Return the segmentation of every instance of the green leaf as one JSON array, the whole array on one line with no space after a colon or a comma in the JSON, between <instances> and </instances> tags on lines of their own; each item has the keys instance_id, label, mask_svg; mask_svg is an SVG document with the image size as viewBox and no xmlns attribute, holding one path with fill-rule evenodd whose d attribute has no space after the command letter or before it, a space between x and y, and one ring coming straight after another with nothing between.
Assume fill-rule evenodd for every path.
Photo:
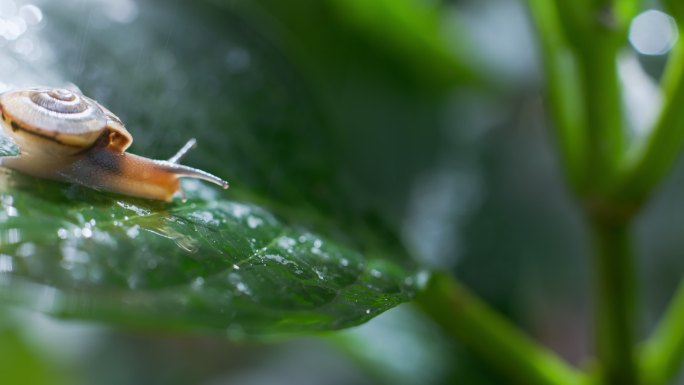
<instances>
[{"instance_id":1,"label":"green leaf","mask_svg":"<svg viewBox=\"0 0 684 385\"><path fill-rule=\"evenodd\" d=\"M55 315L119 322L139 326L224 332L233 337L267 336L337 329L358 324L414 296L413 275L397 265L382 259L369 258L341 244L302 228L285 223L263 208L253 204L229 199L230 194L193 181L183 184L189 199L166 204L130 199L121 199L82 187L40 180L17 174L6 174L1 185L7 186L0 193L0 298Z\"/></svg>"},{"instance_id":2,"label":"green leaf","mask_svg":"<svg viewBox=\"0 0 684 385\"><path fill-rule=\"evenodd\" d=\"M393 203L385 210L398 216L410 170L395 162L416 163L401 150L394 158L382 156L398 178L374 170L372 175L382 193L348 171L350 162L359 162L358 149L369 140L360 135L339 136L348 124L333 124L309 88L308 78L236 11L203 4L142 2L131 20L109 19L108 8L99 3L89 3L81 15L57 3L41 5L46 24L27 30L37 47L52 47L54 56L43 56L32 62L25 57L10 57L22 64L6 75L22 86L76 84L84 93L103 104L122 119L135 140L129 152L156 158L167 158L190 137L196 137L200 148L188 156L187 163L231 180L231 189L227 192L192 182L185 183L189 201L164 204L113 196L82 187L41 180L15 173L0 174L0 299L56 315L148 327L216 331L236 337L258 337L336 329L358 324L414 296L414 266L398 240L396 228L377 212L377 201ZM398 138L396 126L381 126ZM376 145L366 144L375 158L379 155ZM411 114L407 113L395 114L398 121ZM7 50L0 55L18 55L14 50ZM405 139L413 148L416 140Z\"/></svg>"}]
</instances>

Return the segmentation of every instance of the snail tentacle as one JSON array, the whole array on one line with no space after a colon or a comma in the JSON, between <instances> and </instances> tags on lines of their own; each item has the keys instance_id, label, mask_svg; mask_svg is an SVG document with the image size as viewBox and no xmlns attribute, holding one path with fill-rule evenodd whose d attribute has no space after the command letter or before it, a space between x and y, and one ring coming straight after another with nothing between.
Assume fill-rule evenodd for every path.
<instances>
[{"instance_id":1,"label":"snail tentacle","mask_svg":"<svg viewBox=\"0 0 684 385\"><path fill-rule=\"evenodd\" d=\"M189 151L197 147L197 142L195 138L190 138L186 143L175 155L168 159L168 162L175 163L179 163L182 159Z\"/></svg>"},{"instance_id":2,"label":"snail tentacle","mask_svg":"<svg viewBox=\"0 0 684 385\"><path fill-rule=\"evenodd\" d=\"M180 177L187 177L204 180L220 186L224 189L229 188L229 183L226 181L208 172L187 166L181 164L163 160L152 160L155 164Z\"/></svg>"}]
</instances>

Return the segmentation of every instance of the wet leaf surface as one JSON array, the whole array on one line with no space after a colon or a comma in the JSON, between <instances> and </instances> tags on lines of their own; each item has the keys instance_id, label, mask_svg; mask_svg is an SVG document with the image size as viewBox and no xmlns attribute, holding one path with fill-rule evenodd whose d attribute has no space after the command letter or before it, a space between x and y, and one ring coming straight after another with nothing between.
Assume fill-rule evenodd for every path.
<instances>
[{"instance_id":1,"label":"wet leaf surface","mask_svg":"<svg viewBox=\"0 0 684 385\"><path fill-rule=\"evenodd\" d=\"M5 173L3 182L10 186L0 193L0 298L56 315L121 322L133 325L218 331L234 337L265 336L336 329L357 324L410 298L413 294L413 276L397 265L378 259L372 259L319 235L285 223L257 205L231 200L222 192L192 181L183 184L189 199L166 204L120 198L81 187L40 180L16 174Z\"/></svg>"},{"instance_id":2,"label":"wet leaf surface","mask_svg":"<svg viewBox=\"0 0 684 385\"><path fill-rule=\"evenodd\" d=\"M184 183L189 201L164 204L97 192L84 187L46 181L3 170L0 179L0 299L60 316L148 327L216 331L238 338L333 330L358 324L414 296L416 269L398 240L396 225L388 225L374 207L397 217L407 193L405 177L419 169L399 145L385 146L385 137L404 138L404 148L419 148L411 136L393 134L412 131L433 115L433 110L420 106L421 115L415 122L407 118L413 112L391 114L394 123L359 126L350 121L333 122L325 106L336 105L329 96L321 96L286 50L280 50L256 22L235 6L149 1L113 18L108 2L38 1L44 20L29 26L23 38L31 39L33 52L25 53L12 42L0 57L0 70L8 75L0 81L2 88L44 85L77 87L122 118L135 140L130 152L155 158L168 158L190 137L198 138L199 148L189 155L186 163L230 180L232 189L224 191L195 182ZM374 116L379 119L397 108L383 101ZM416 97L411 89L400 95L405 106L414 106ZM392 156L380 156L373 141L378 137ZM384 159L378 170L368 170L368 157ZM352 177L361 169L369 178Z\"/></svg>"}]
</instances>

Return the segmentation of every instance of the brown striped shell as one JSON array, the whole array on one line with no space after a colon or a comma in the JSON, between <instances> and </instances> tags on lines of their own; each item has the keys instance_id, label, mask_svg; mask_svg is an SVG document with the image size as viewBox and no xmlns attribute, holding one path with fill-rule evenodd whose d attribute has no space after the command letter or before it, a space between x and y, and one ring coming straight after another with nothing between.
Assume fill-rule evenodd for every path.
<instances>
[{"instance_id":1,"label":"brown striped shell","mask_svg":"<svg viewBox=\"0 0 684 385\"><path fill-rule=\"evenodd\" d=\"M115 151L122 152L129 147L133 139L118 117L95 101L80 94L66 89L54 88L34 88L8 91L0 95L0 108L4 120L12 130L21 130L71 148L88 148L92 146L101 138L105 138L104 145Z\"/></svg>"}]
</instances>

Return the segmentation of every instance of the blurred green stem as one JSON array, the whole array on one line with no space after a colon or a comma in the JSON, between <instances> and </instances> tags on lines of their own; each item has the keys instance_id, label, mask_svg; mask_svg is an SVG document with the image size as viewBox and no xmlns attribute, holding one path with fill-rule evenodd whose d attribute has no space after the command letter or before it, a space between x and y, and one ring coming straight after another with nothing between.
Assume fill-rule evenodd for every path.
<instances>
[{"instance_id":1,"label":"blurred green stem","mask_svg":"<svg viewBox=\"0 0 684 385\"><path fill-rule=\"evenodd\" d=\"M625 180L618 190L618 195L620 199L639 203L646 199L649 194L657 185L666 173L670 170L684 145L684 115L681 110L684 103L684 39L680 38L669 57L661 83L665 103L653 130L648 137L645 144L636 147L625 165ZM684 26L679 31L680 37L684 32Z\"/></svg>"},{"instance_id":2,"label":"blurred green stem","mask_svg":"<svg viewBox=\"0 0 684 385\"><path fill-rule=\"evenodd\" d=\"M595 246L596 302L596 345L601 371L601 383L608 385L627 385L638 384L634 353L634 301L636 294L633 262L628 230L630 220L631 206L621 207L611 200L614 186L621 180L620 168L625 157L626 135L622 114L622 101L617 69L617 55L619 47L624 43L625 25L637 9L635 1L622 2L618 10L612 1L600 1L574 6L551 0L527 0L538 29L549 90L549 95L562 150L568 171L568 179L582 200L591 203L585 207L590 219ZM574 11L571 16L561 19L559 9L561 5ZM568 72L568 62L574 64ZM572 79L572 84L567 84L567 78ZM574 36L572 43L568 38Z\"/></svg>"},{"instance_id":3,"label":"blurred green stem","mask_svg":"<svg viewBox=\"0 0 684 385\"><path fill-rule=\"evenodd\" d=\"M649 385L661 385L665 384L673 378L678 372L682 365L684 358L684 279L680 285L666 313L662 319L651 337L642 349L641 354L644 381L643 383Z\"/></svg>"},{"instance_id":4,"label":"blurred green stem","mask_svg":"<svg viewBox=\"0 0 684 385\"><path fill-rule=\"evenodd\" d=\"M584 129L586 133L588 150L585 166L587 188L594 192L603 193L614 179L621 159L623 155L625 142L622 119L620 88L618 80L616 59L618 46L614 32L607 29L600 25L594 27L594 35L592 39L592 44L588 44L579 51L579 58L583 92L583 98L586 111L586 123Z\"/></svg>"},{"instance_id":5,"label":"blurred green stem","mask_svg":"<svg viewBox=\"0 0 684 385\"><path fill-rule=\"evenodd\" d=\"M684 103L684 39L679 38L670 55L661 82L664 99L664 104L654 128L645 141L634 148L624 167L625 178L616 193L616 198L629 203L638 204L647 199L676 161L684 147L684 115L681 110ZM668 309L651 337L646 343L641 351L640 360L643 378L642 383L650 385L663 385L676 376L684 359L684 281L682 281ZM683 34L682 18L684 18L684 4L679 1L670 0L664 2L670 12L678 19L679 35Z\"/></svg>"},{"instance_id":6,"label":"blurred green stem","mask_svg":"<svg viewBox=\"0 0 684 385\"><path fill-rule=\"evenodd\" d=\"M433 274L426 288L418 296L415 303L448 333L475 351L491 364L509 375L521 384L532 385L572 385L580 383L581 375L550 351L538 345L516 327L488 307L447 274L438 272Z\"/></svg>"},{"instance_id":7,"label":"blurred green stem","mask_svg":"<svg viewBox=\"0 0 684 385\"><path fill-rule=\"evenodd\" d=\"M635 299L636 292L634 264L631 248L627 221L623 220L610 221L603 218L593 218L592 223L596 255L594 255L596 280L596 348L601 367L602 383L608 385L630 385L638 383L638 375L635 364L634 341Z\"/></svg>"},{"instance_id":8,"label":"blurred green stem","mask_svg":"<svg viewBox=\"0 0 684 385\"><path fill-rule=\"evenodd\" d=\"M576 59L562 31L559 13L554 1L546 0L528 0L529 8L536 23L539 33L540 45L550 101L550 106L553 116L557 133L557 141L560 147L567 175L572 185L577 188L581 182L586 156L584 122L584 114L579 77Z\"/></svg>"}]
</instances>

